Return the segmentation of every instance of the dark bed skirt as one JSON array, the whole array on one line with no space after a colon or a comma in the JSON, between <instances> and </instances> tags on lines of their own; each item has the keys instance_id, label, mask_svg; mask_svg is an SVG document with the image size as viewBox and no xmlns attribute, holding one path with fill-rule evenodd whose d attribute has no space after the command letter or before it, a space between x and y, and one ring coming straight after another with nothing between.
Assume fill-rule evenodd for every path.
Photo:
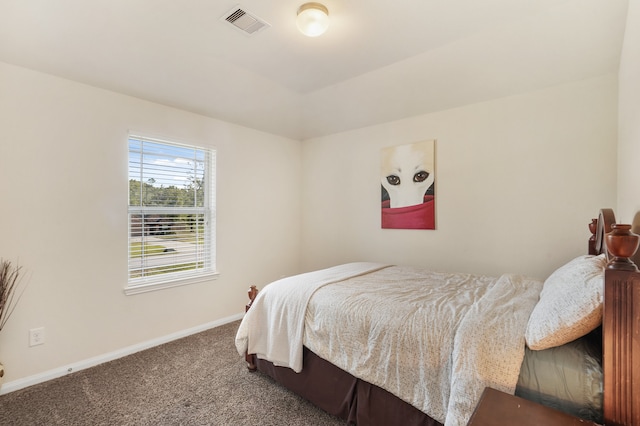
<instances>
[{"instance_id":1,"label":"dark bed skirt","mask_svg":"<svg viewBox=\"0 0 640 426\"><path fill-rule=\"evenodd\" d=\"M257 369L271 377L277 382L313 403L320 408L333 415L346 420L348 424L366 426L388 426L392 425L413 426L443 426L438 422L432 419L420 410L405 402L383 389L355 377L316 355L305 347L303 355L303 363L304 367L301 373L296 373L288 368L275 366L270 362L260 359L256 360Z\"/></svg>"}]
</instances>

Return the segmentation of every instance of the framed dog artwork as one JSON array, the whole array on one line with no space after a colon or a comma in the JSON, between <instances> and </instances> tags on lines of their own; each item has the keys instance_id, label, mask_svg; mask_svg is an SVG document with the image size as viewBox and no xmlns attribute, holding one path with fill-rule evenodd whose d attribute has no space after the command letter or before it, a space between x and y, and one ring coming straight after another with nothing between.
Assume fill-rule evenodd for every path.
<instances>
[{"instance_id":1,"label":"framed dog artwork","mask_svg":"<svg viewBox=\"0 0 640 426\"><path fill-rule=\"evenodd\" d=\"M381 222L382 228L391 229L435 229L435 139L408 144L383 148L381 154Z\"/></svg>"}]
</instances>

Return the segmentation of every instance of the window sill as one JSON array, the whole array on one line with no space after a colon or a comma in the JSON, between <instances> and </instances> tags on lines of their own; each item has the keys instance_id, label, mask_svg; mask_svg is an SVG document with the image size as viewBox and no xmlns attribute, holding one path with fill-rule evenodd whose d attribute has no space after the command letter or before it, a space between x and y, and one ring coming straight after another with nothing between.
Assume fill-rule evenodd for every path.
<instances>
[{"instance_id":1,"label":"window sill","mask_svg":"<svg viewBox=\"0 0 640 426\"><path fill-rule=\"evenodd\" d=\"M217 279L220 274L216 271L205 274L199 275L195 277L192 276L164 281L152 281L135 284L129 284L124 290L125 295L133 295L170 288L198 283Z\"/></svg>"}]
</instances>

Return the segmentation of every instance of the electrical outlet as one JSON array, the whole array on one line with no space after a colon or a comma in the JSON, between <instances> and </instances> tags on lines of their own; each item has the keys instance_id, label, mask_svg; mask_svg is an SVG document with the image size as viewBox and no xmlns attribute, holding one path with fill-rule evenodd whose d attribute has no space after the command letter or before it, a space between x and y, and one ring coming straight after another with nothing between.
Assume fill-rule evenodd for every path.
<instances>
[{"instance_id":1,"label":"electrical outlet","mask_svg":"<svg viewBox=\"0 0 640 426\"><path fill-rule=\"evenodd\" d=\"M40 345L44 344L45 340L45 331L44 327L40 327L38 328L34 328L29 330L29 346L33 346Z\"/></svg>"}]
</instances>

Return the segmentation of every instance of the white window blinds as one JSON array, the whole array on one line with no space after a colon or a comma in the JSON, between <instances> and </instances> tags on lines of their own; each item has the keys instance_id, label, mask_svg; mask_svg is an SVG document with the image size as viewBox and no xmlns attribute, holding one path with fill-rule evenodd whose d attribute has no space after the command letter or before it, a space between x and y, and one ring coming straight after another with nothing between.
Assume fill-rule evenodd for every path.
<instances>
[{"instance_id":1,"label":"white window blinds","mask_svg":"<svg viewBox=\"0 0 640 426\"><path fill-rule=\"evenodd\" d=\"M131 135L129 139L129 205L128 209L129 231L129 287L133 287L198 277L215 272L215 225L215 151Z\"/></svg>"}]
</instances>

